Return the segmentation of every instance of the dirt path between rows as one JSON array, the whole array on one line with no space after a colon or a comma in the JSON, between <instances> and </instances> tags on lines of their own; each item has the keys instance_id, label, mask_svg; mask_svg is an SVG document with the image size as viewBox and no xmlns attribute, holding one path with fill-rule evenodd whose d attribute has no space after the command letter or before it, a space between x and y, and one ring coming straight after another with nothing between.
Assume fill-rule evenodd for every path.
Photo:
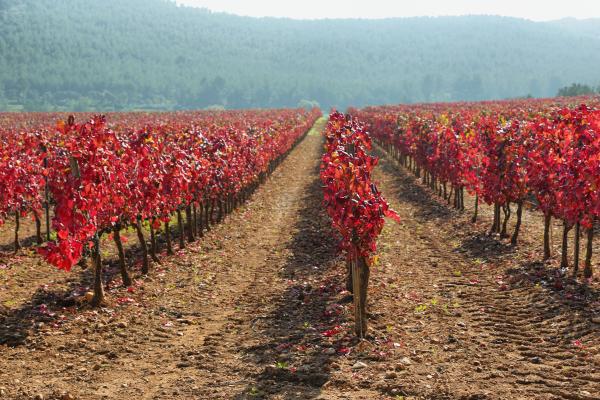
<instances>
[{"instance_id":1,"label":"dirt path between rows","mask_svg":"<svg viewBox=\"0 0 600 400\"><path fill-rule=\"evenodd\" d=\"M322 150L322 119L246 204L188 248L154 266L148 278L138 276L133 289L109 288L110 306L97 310L64 301L66 294L80 283L78 273L66 274L45 268L34 255L22 254L0 277L1 301L11 306L0 308L0 398L15 399L381 399L599 399L600 387L600 344L597 285L586 290L575 285L556 290L547 282L553 267L537 263L539 227L530 225L516 249L484 234L491 217L483 206L480 224L470 224L468 213L455 213L386 156L374 173L379 187L401 217L401 225L388 221L379 241L380 263L373 268L369 296L370 337L361 343L353 339L350 296L344 290L344 261L338 256L335 236L323 209L318 167ZM532 224L536 217L526 214L526 224Z\"/></svg>"},{"instance_id":2,"label":"dirt path between rows","mask_svg":"<svg viewBox=\"0 0 600 400\"><path fill-rule=\"evenodd\" d=\"M131 292L116 288L109 293L113 305L100 311L80 309L33 307L29 311L45 314L47 322L29 323L17 312L4 318L4 330L19 332L12 346L3 346L0 362L0 393L2 398L126 399L253 398L270 395L276 398L308 398L318 395L320 386L329 379L324 367L332 355L322 353L318 345L313 352L310 344L302 347L301 342L322 339L315 326L326 331L329 319L321 323L328 293L340 292L322 285L327 265L335 265L336 244L322 213L318 169L322 147L322 119L256 193L249 202L193 245L157 266L147 279L139 279ZM290 352L292 347L302 350L293 361ZM304 308L310 296L319 299Z\"/></svg>"},{"instance_id":3,"label":"dirt path between rows","mask_svg":"<svg viewBox=\"0 0 600 400\"><path fill-rule=\"evenodd\" d=\"M361 370L356 377L364 388L405 398L452 399L600 399L600 327L597 283L587 290L577 285L568 285L557 291L551 284L553 271L539 262L540 229L531 215L527 215L525 229L536 234L523 233L520 246L514 248L485 233L491 222L490 213L483 206L479 224L470 223L471 214L455 212L380 151L382 159L374 177L385 196L401 217L402 224L387 223L379 242L380 266L373 270L370 301L374 327L381 343L377 350L384 352L381 359Z\"/></svg>"}]
</instances>

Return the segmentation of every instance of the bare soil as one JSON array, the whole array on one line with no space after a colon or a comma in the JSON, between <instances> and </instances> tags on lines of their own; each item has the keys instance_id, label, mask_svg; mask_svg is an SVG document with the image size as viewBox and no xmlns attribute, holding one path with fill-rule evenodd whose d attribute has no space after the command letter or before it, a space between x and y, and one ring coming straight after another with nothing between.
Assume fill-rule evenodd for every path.
<instances>
[{"instance_id":1,"label":"bare soil","mask_svg":"<svg viewBox=\"0 0 600 400\"><path fill-rule=\"evenodd\" d=\"M247 202L198 241L171 257L162 256L146 278L134 267L135 286L129 290L122 288L114 264L114 250L106 244L108 305L98 310L90 308L82 298L90 283L90 271L75 268L70 274L52 269L28 248L14 255L10 249L10 225L2 227L0 265L0 399L510 399L600 399L600 304L597 279L587 287L559 275L556 260L541 264L542 217L534 211L525 211L522 240L516 247L486 233L491 223L491 207L480 206L480 223L470 224L470 210L457 213L384 155L375 176L383 193L403 219L401 225L389 221L379 241L380 264L372 269L369 295L370 337L361 343L352 337L351 297L344 290L344 261L338 255L336 237L323 210L318 168L322 150L321 121ZM135 254L133 235L129 250Z\"/></svg>"}]
</instances>

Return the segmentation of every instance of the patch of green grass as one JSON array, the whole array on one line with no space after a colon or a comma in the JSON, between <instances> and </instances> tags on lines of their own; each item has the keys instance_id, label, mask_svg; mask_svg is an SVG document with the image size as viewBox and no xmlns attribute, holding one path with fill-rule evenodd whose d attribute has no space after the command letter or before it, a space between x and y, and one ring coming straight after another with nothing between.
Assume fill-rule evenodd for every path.
<instances>
[{"instance_id":1,"label":"patch of green grass","mask_svg":"<svg viewBox=\"0 0 600 400\"><path fill-rule=\"evenodd\" d=\"M320 136L327 122L327 118L325 117L320 117L315 123L311 129L308 134L310 136Z\"/></svg>"},{"instance_id":2,"label":"patch of green grass","mask_svg":"<svg viewBox=\"0 0 600 400\"><path fill-rule=\"evenodd\" d=\"M415 313L422 313L426 311L428 307L428 305L426 304L419 304L419 305L415 307Z\"/></svg>"},{"instance_id":3,"label":"patch of green grass","mask_svg":"<svg viewBox=\"0 0 600 400\"><path fill-rule=\"evenodd\" d=\"M287 362L279 361L274 365L279 369L288 369L288 364Z\"/></svg>"},{"instance_id":4,"label":"patch of green grass","mask_svg":"<svg viewBox=\"0 0 600 400\"><path fill-rule=\"evenodd\" d=\"M256 387L252 387L248 392L248 395L252 397L257 397L262 396L262 392L257 388Z\"/></svg>"},{"instance_id":5,"label":"patch of green grass","mask_svg":"<svg viewBox=\"0 0 600 400\"><path fill-rule=\"evenodd\" d=\"M17 305L17 301L15 300L7 300L3 302L4 306L8 307L12 307L16 305Z\"/></svg>"}]
</instances>

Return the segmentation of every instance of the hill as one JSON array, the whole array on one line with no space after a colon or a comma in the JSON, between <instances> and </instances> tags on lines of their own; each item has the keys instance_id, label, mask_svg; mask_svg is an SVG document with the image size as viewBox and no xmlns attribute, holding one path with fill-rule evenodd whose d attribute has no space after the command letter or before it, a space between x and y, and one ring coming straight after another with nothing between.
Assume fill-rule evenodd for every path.
<instances>
[{"instance_id":1,"label":"hill","mask_svg":"<svg viewBox=\"0 0 600 400\"><path fill-rule=\"evenodd\" d=\"M180 6L165 0L0 0L0 109L54 110L121 109L151 108L162 109L201 108L216 105L232 108L296 106L301 100L317 100L323 107L425 101L494 99L528 95L551 96L561 87L576 82L597 85L600 81L600 23L594 19L581 24L568 20L540 23L505 17L477 16L372 20L332 20L300 21L288 19L243 17Z\"/></svg>"}]
</instances>

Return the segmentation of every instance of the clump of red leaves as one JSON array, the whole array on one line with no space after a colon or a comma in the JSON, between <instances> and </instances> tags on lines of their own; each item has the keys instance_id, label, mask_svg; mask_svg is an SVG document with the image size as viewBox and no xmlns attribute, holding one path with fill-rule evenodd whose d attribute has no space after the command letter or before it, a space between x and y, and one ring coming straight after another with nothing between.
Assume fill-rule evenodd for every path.
<instances>
[{"instance_id":1,"label":"clump of red leaves","mask_svg":"<svg viewBox=\"0 0 600 400\"><path fill-rule=\"evenodd\" d=\"M370 258L376 250L376 240L385 223L384 217L390 217L399 222L399 216L392 210L371 179L373 168L377 165L378 159L368 154L371 149L371 139L363 124L355 118L336 112L332 112L325 132L326 140L326 151L322 157L320 177L323 184L325 206L335 228L342 236L341 248L349 259L359 257Z\"/></svg>"}]
</instances>

